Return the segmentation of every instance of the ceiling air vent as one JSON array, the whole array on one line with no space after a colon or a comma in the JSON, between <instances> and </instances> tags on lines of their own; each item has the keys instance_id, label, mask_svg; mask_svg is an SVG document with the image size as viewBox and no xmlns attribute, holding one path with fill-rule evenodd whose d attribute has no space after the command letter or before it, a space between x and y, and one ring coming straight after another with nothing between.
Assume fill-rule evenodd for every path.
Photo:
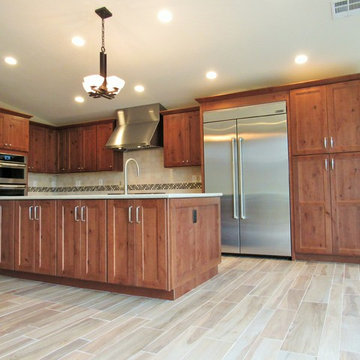
<instances>
[{"instance_id":1,"label":"ceiling air vent","mask_svg":"<svg viewBox=\"0 0 360 360\"><path fill-rule=\"evenodd\" d=\"M332 4L332 9L334 18L344 17L357 14L360 14L360 0L341 0L339 1L333 1Z\"/></svg>"}]
</instances>

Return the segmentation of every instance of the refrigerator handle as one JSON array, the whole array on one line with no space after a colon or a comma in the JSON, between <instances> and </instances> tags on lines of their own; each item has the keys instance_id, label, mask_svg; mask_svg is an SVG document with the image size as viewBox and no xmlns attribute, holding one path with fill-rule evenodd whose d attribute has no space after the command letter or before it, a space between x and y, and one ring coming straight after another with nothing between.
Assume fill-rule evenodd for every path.
<instances>
[{"instance_id":1,"label":"refrigerator handle","mask_svg":"<svg viewBox=\"0 0 360 360\"><path fill-rule=\"evenodd\" d=\"M236 144L236 138L232 138L231 140L232 152L232 179L233 189L232 194L233 192L233 218L235 219L239 219L238 208L238 190L236 178L236 148L235 150Z\"/></svg>"},{"instance_id":2,"label":"refrigerator handle","mask_svg":"<svg viewBox=\"0 0 360 360\"><path fill-rule=\"evenodd\" d=\"M243 138L239 137L238 140L238 144L239 144L238 148L239 156L238 155L239 162L239 179L240 197L240 217L242 220L246 219L245 209L244 192L243 173L243 161L242 146Z\"/></svg>"}]
</instances>

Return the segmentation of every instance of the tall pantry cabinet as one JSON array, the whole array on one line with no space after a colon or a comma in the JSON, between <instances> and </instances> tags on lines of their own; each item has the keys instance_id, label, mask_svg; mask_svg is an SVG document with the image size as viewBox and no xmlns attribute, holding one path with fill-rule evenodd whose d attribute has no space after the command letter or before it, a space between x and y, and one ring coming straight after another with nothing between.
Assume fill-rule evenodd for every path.
<instances>
[{"instance_id":1,"label":"tall pantry cabinet","mask_svg":"<svg viewBox=\"0 0 360 360\"><path fill-rule=\"evenodd\" d=\"M299 258L302 254L329 255L334 259L342 257L352 257L360 255L360 100L360 81L349 81L334 84L298 89L290 91L290 122L293 181L294 240L295 250L295 256Z\"/></svg>"}]
</instances>

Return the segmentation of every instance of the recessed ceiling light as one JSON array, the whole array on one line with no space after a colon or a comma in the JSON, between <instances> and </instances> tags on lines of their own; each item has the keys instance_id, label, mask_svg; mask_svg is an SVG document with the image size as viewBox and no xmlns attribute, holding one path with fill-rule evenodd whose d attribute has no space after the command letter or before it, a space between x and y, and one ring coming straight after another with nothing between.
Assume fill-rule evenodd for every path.
<instances>
[{"instance_id":1,"label":"recessed ceiling light","mask_svg":"<svg viewBox=\"0 0 360 360\"><path fill-rule=\"evenodd\" d=\"M163 22L164 23L168 23L172 20L173 16L171 12L170 11L166 9L163 9L159 11L157 16L159 21Z\"/></svg>"},{"instance_id":2,"label":"recessed ceiling light","mask_svg":"<svg viewBox=\"0 0 360 360\"><path fill-rule=\"evenodd\" d=\"M74 45L79 47L84 46L85 42L85 41L82 37L76 36L72 38L72 42Z\"/></svg>"},{"instance_id":3,"label":"recessed ceiling light","mask_svg":"<svg viewBox=\"0 0 360 360\"><path fill-rule=\"evenodd\" d=\"M135 91L138 92L143 92L145 89L143 85L136 85L134 88Z\"/></svg>"},{"instance_id":4,"label":"recessed ceiling light","mask_svg":"<svg viewBox=\"0 0 360 360\"><path fill-rule=\"evenodd\" d=\"M11 65L15 65L17 64L17 60L13 57L7 56L9 57L5 57L4 61L8 64Z\"/></svg>"},{"instance_id":5,"label":"recessed ceiling light","mask_svg":"<svg viewBox=\"0 0 360 360\"><path fill-rule=\"evenodd\" d=\"M210 71L206 73L206 76L207 78L212 80L216 78L217 77L217 73L213 71Z\"/></svg>"},{"instance_id":6,"label":"recessed ceiling light","mask_svg":"<svg viewBox=\"0 0 360 360\"><path fill-rule=\"evenodd\" d=\"M295 63L298 64L305 64L308 60L308 56L304 54L299 54L301 55L297 55L295 58Z\"/></svg>"},{"instance_id":7,"label":"recessed ceiling light","mask_svg":"<svg viewBox=\"0 0 360 360\"><path fill-rule=\"evenodd\" d=\"M84 102L84 98L81 96L76 96L74 99L75 101L79 103L83 103Z\"/></svg>"}]
</instances>

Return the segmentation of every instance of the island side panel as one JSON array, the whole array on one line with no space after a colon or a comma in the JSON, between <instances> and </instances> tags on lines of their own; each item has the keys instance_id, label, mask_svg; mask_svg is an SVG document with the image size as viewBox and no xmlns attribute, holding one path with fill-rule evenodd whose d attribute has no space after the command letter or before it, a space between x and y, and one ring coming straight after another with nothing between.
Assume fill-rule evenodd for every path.
<instances>
[{"instance_id":1,"label":"island side panel","mask_svg":"<svg viewBox=\"0 0 360 360\"><path fill-rule=\"evenodd\" d=\"M169 230L171 261L171 287L176 290L176 297L188 291L217 274L218 265L221 260L221 247L220 206L220 199L217 197L207 198L173 199L169 199Z\"/></svg>"}]
</instances>

